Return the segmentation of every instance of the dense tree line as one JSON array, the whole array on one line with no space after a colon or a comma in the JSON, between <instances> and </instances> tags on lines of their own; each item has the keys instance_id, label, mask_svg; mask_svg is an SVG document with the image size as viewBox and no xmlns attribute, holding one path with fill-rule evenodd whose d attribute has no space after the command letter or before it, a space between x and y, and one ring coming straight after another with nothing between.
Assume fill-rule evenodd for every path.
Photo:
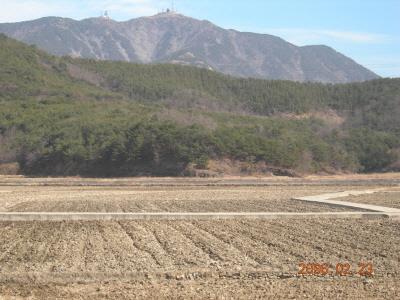
<instances>
[{"instance_id":1,"label":"dense tree line","mask_svg":"<svg viewBox=\"0 0 400 300\"><path fill-rule=\"evenodd\" d=\"M0 157L0 162L18 161L24 174L35 175L127 176L138 175L181 175L189 164L193 164L200 168L205 168L209 159L229 158L252 163L262 161L271 166L301 170L309 172L342 170L347 171L376 171L383 170L398 159L393 150L400 146L397 135L364 128L353 129L345 131L332 130L320 120L287 120L263 117L263 118L248 116L245 121L235 115L224 113L215 114L214 119L218 124L215 129L210 129L198 124L187 126L178 124L172 120L160 120L158 112L144 108L140 109L135 103L115 102L110 107L95 101L80 102L76 101L37 102L15 101L4 103L0 112L0 135L5 142ZM224 122L226 118L230 118L230 123Z\"/></svg>"}]
</instances>

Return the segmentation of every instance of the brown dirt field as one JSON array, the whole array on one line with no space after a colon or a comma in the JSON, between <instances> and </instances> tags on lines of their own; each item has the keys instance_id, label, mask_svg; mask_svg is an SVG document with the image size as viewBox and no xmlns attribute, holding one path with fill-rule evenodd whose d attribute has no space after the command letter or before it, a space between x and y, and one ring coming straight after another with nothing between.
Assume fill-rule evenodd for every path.
<instances>
[{"instance_id":1,"label":"brown dirt field","mask_svg":"<svg viewBox=\"0 0 400 300\"><path fill-rule=\"evenodd\" d=\"M400 299L400 221L385 219L348 219L256 220L233 220L185 221L181 220L159 221L70 221L0 222L0 299L308 299ZM245 179L242 187L238 178L232 181L210 181L186 179L117 179L113 180L73 179L33 179L13 177L0 179L0 211L71 211L126 212L191 211L195 212L240 211L256 212L295 211L342 211L321 205L290 200L290 198L347 190L370 189L384 185L393 186L395 179L386 178L344 181L342 185L336 180L285 181L260 181L256 179ZM357 275L345 276L298 276L298 264L303 263L329 263L332 271L337 263L349 262L355 270L360 262L373 262L375 276L368 278Z\"/></svg>"},{"instance_id":2,"label":"brown dirt field","mask_svg":"<svg viewBox=\"0 0 400 300\"><path fill-rule=\"evenodd\" d=\"M355 298L359 297L396 299L400 294L400 223L387 220L316 220L278 221L246 220L240 221L227 220L223 221L138 221L116 222L2 222L0 229L0 295L31 297L35 299L48 298L108 298L117 299L140 298L220 298L226 297L243 298L267 297L292 298L308 297ZM375 270L375 276L369 279L355 275L345 278L335 277L297 277L298 264L302 262L327 262L334 265L339 262L348 262L355 267L360 262L373 262Z\"/></svg>"},{"instance_id":3,"label":"brown dirt field","mask_svg":"<svg viewBox=\"0 0 400 300\"><path fill-rule=\"evenodd\" d=\"M399 299L400 295L399 291L395 288L398 283L398 279L394 278L376 279L372 280L368 279L361 280L344 278L326 279L292 278L270 278L257 273L248 275L220 276L216 275L209 278L202 278L194 280L156 279L148 279L127 281L119 280L105 280L101 282L89 283L80 282L68 284L51 284L45 283L39 284L26 283L22 285L18 283L9 283L5 286L0 286L0 292L4 295L18 295L11 298L4 297L4 299L116 299L253 299L375 299Z\"/></svg>"},{"instance_id":4,"label":"brown dirt field","mask_svg":"<svg viewBox=\"0 0 400 300\"><path fill-rule=\"evenodd\" d=\"M343 190L343 187L333 186L288 186L284 188L277 186L264 187L165 187L161 188L147 187L138 188L128 187L113 188L109 187L73 187L68 188L62 187L0 187L0 211L19 212L318 212L341 211L351 211L352 209L337 207L333 208L323 204L311 203L306 203L302 201L291 200L291 197L313 195ZM360 189L360 187L348 187L354 189Z\"/></svg>"},{"instance_id":5,"label":"brown dirt field","mask_svg":"<svg viewBox=\"0 0 400 300\"><path fill-rule=\"evenodd\" d=\"M367 193L366 195L352 196L348 197L339 199L337 200L349 201L357 203L360 203L376 205L394 208L400 209L400 190L396 191L386 191L368 195Z\"/></svg>"}]
</instances>

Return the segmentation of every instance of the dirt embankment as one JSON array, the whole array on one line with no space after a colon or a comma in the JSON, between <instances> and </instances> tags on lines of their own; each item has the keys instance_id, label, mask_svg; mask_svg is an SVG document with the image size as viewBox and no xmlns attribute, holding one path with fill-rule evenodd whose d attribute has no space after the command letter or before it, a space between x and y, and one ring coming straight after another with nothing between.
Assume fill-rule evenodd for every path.
<instances>
[{"instance_id":1,"label":"dirt embankment","mask_svg":"<svg viewBox=\"0 0 400 300\"><path fill-rule=\"evenodd\" d=\"M0 163L0 175L17 175L19 172L19 167L18 163Z\"/></svg>"},{"instance_id":2,"label":"dirt embankment","mask_svg":"<svg viewBox=\"0 0 400 300\"><path fill-rule=\"evenodd\" d=\"M290 178L298 177L302 177L301 173L294 170L276 167L267 165L265 162L246 162L228 159L223 159L219 160L209 160L206 170L198 170L192 167L193 166L188 166L187 170L187 174L197 177L213 177L236 176L267 176L271 177L273 176L292 177Z\"/></svg>"}]
</instances>

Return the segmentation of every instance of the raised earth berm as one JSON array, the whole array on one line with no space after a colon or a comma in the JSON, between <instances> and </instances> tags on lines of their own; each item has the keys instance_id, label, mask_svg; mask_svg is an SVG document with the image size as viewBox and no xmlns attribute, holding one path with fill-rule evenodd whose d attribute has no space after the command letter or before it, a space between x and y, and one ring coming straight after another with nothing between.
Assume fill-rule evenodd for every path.
<instances>
[{"instance_id":1,"label":"raised earth berm","mask_svg":"<svg viewBox=\"0 0 400 300\"><path fill-rule=\"evenodd\" d=\"M345 201L335 200L335 199L347 197L351 196L355 196L367 194L372 194L388 190L384 188L377 189L360 191L346 191L334 193L329 193L321 195L292 198L295 200L306 201L315 203L321 203L335 207L346 207L354 209L359 209L372 212L380 213L384 213L385 216L392 218L400 218L400 209L382 206L360 203Z\"/></svg>"}]
</instances>

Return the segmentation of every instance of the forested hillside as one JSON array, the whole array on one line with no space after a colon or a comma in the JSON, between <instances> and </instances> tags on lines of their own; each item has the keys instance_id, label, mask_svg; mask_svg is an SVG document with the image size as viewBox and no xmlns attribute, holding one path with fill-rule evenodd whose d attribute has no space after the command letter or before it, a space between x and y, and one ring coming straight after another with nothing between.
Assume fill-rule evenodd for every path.
<instances>
[{"instance_id":1,"label":"forested hillside","mask_svg":"<svg viewBox=\"0 0 400 300\"><path fill-rule=\"evenodd\" d=\"M331 85L250 79L238 79L202 69L172 65L143 65L118 62L102 62L55 57L0 35L0 164L18 162L21 173L31 175L131 176L138 175L174 175L191 174L186 171L193 166L198 169L207 169L209 160L218 161L224 159L248 163L248 170L292 169L299 173L348 171L356 172L384 171L398 167L400 141L400 79L381 79L357 84ZM261 169L253 167L261 165L265 166Z\"/></svg>"},{"instance_id":2,"label":"forested hillside","mask_svg":"<svg viewBox=\"0 0 400 300\"><path fill-rule=\"evenodd\" d=\"M242 112L261 115L272 115L279 112L303 113L315 110L333 109L338 111L351 113L353 122L374 128L400 130L400 118L396 118L400 110L400 79L380 79L361 83L329 85L314 83L298 83L290 81L272 81L253 79L238 79L203 69L173 65L146 65L111 62L100 62L92 60L73 61L101 75L104 80L101 85L111 90L124 93L128 98L141 100L146 103L150 102L164 103L180 107L210 107L237 112Z\"/></svg>"}]
</instances>

